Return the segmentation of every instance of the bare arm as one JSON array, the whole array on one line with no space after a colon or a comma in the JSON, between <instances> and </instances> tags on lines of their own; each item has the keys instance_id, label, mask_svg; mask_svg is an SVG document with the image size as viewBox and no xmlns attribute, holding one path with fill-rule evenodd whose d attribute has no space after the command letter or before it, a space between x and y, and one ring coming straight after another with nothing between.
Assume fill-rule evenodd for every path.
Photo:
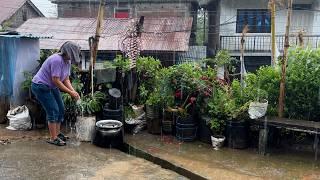
<instances>
[{"instance_id":1,"label":"bare arm","mask_svg":"<svg viewBox=\"0 0 320 180\"><path fill-rule=\"evenodd\" d=\"M55 85L62 91L67 93L71 95L69 96L71 96L76 99L79 99L79 94L73 90L69 89L65 84L60 81L59 77L53 77L52 80Z\"/></svg>"},{"instance_id":2,"label":"bare arm","mask_svg":"<svg viewBox=\"0 0 320 180\"><path fill-rule=\"evenodd\" d=\"M73 87L69 78L69 75L63 82L63 83L69 90L74 91L75 91Z\"/></svg>"}]
</instances>

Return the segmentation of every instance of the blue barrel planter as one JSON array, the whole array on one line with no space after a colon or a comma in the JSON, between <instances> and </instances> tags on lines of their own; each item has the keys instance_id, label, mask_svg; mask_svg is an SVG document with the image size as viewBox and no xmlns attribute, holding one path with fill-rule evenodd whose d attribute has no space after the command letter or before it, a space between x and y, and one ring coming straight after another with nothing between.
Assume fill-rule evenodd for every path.
<instances>
[{"instance_id":1,"label":"blue barrel planter","mask_svg":"<svg viewBox=\"0 0 320 180\"><path fill-rule=\"evenodd\" d=\"M236 149L244 149L248 147L249 137L249 123L246 121L227 121L226 134L227 141L228 143L228 147Z\"/></svg>"},{"instance_id":2,"label":"blue barrel planter","mask_svg":"<svg viewBox=\"0 0 320 180\"><path fill-rule=\"evenodd\" d=\"M177 116L176 127L176 138L181 141L188 142L190 142L195 140L197 136L197 129L198 129L197 125L194 121L192 116L183 117L179 116L178 118Z\"/></svg>"}]
</instances>

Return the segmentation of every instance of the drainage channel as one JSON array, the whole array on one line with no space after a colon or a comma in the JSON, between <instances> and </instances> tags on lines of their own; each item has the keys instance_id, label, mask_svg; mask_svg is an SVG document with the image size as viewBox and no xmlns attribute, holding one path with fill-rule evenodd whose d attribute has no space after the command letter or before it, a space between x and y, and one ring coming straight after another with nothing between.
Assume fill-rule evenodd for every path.
<instances>
[{"instance_id":1,"label":"drainage channel","mask_svg":"<svg viewBox=\"0 0 320 180\"><path fill-rule=\"evenodd\" d=\"M184 168L176 165L168 161L155 156L147 152L136 148L127 143L124 143L119 150L127 154L137 157L142 158L146 160L162 167L162 168L170 170L175 172L181 175L190 179L204 180L208 178L206 178L202 176Z\"/></svg>"}]
</instances>

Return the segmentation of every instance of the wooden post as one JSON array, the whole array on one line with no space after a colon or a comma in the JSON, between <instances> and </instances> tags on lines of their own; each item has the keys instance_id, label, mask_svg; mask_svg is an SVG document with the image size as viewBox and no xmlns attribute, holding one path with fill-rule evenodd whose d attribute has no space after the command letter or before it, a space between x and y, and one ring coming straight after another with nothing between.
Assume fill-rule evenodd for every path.
<instances>
[{"instance_id":1,"label":"wooden post","mask_svg":"<svg viewBox=\"0 0 320 180\"><path fill-rule=\"evenodd\" d=\"M105 4L105 0L100 0L99 11L98 10L97 21L95 37L94 36L93 41L90 47L91 54L90 59L91 65L90 63L91 77L91 90L92 96L94 92L93 75L94 72L93 72L97 56L97 54L99 42L101 31L101 27L103 22L104 14Z\"/></svg>"},{"instance_id":2,"label":"wooden post","mask_svg":"<svg viewBox=\"0 0 320 180\"><path fill-rule=\"evenodd\" d=\"M240 83L241 81L241 87L245 86L244 85L244 72L245 74L244 70L245 72L244 56L244 50L245 36L248 31L249 31L248 26L247 24L243 29L241 39L241 55L240 59L241 67L241 71L240 73L241 77L240 81L241 79Z\"/></svg>"},{"instance_id":3,"label":"wooden post","mask_svg":"<svg viewBox=\"0 0 320 180\"><path fill-rule=\"evenodd\" d=\"M298 34L299 46L299 47L303 48L304 46L304 41L303 34L303 30L300 30Z\"/></svg>"},{"instance_id":4,"label":"wooden post","mask_svg":"<svg viewBox=\"0 0 320 180\"><path fill-rule=\"evenodd\" d=\"M271 11L271 34L272 50L272 60L271 65L274 66L276 62L276 44L275 27L275 13L276 9L275 0L271 0L269 4L269 7Z\"/></svg>"},{"instance_id":5,"label":"wooden post","mask_svg":"<svg viewBox=\"0 0 320 180\"><path fill-rule=\"evenodd\" d=\"M286 73L286 69L288 56L289 40L290 27L291 23L292 6L293 0L288 0L288 7L287 18L285 35L284 54L281 63L281 76L280 87L279 102L278 115L279 117L283 117L284 108L285 94L285 89Z\"/></svg>"}]
</instances>

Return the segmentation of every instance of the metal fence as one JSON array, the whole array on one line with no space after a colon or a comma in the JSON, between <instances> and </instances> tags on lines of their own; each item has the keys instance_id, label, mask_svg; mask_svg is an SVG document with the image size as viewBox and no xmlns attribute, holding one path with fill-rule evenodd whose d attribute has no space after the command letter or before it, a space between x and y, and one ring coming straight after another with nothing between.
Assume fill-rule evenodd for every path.
<instances>
[{"instance_id":1,"label":"metal fence","mask_svg":"<svg viewBox=\"0 0 320 180\"><path fill-rule=\"evenodd\" d=\"M271 36L269 35L249 35L245 37L245 42L244 47L245 51L254 52L270 52L271 50ZM230 36L220 36L220 49L223 50L236 51L240 51L241 47L241 36L239 35L232 35ZM320 35L304 35L303 38L303 43L305 47L308 46L311 48L319 48L320 44ZM276 38L276 43L277 47L280 52L283 51L285 36L283 35L277 35ZM295 46L299 44L299 37L291 34L290 39L290 46Z\"/></svg>"}]
</instances>

